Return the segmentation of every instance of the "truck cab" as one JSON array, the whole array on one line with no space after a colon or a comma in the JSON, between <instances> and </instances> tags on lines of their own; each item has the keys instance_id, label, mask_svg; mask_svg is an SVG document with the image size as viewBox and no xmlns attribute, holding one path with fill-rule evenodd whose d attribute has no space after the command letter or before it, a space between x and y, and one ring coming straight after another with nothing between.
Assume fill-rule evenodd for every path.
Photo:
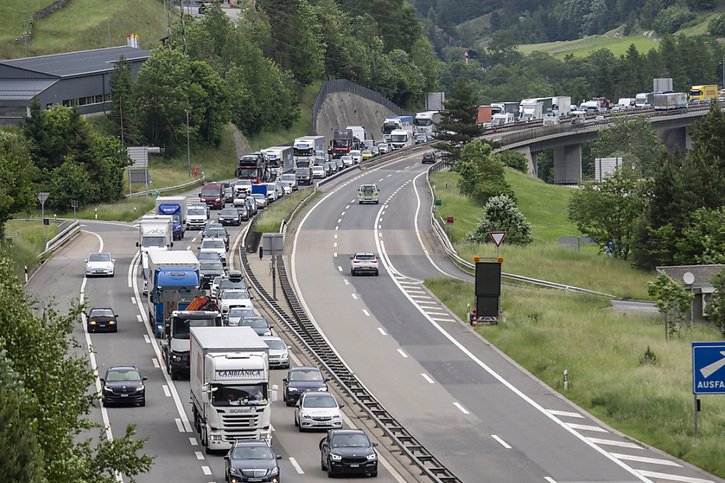
<instances>
[{"instance_id":1,"label":"truck cab","mask_svg":"<svg viewBox=\"0 0 725 483\"><path fill-rule=\"evenodd\" d=\"M167 371L173 381L181 376L189 374L190 328L195 327L219 327L223 326L221 314L214 310L200 310L188 311L183 310L172 312L164 327L161 343L161 349Z\"/></svg>"}]
</instances>

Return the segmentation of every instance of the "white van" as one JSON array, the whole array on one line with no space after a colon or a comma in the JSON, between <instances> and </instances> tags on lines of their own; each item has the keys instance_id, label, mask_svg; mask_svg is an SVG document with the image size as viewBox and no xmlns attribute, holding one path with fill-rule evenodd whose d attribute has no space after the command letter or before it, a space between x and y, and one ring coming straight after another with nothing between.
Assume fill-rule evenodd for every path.
<instances>
[{"instance_id":1,"label":"white van","mask_svg":"<svg viewBox=\"0 0 725 483\"><path fill-rule=\"evenodd\" d=\"M359 186L358 195L358 200L359 204L367 203L371 203L378 204L379 200L379 190L376 184L363 184Z\"/></svg>"}]
</instances>

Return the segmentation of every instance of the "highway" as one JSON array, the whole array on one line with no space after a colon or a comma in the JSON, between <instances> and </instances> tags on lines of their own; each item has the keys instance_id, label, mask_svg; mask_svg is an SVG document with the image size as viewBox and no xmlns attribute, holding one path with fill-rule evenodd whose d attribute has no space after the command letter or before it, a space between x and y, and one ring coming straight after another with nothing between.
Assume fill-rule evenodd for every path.
<instances>
[{"instance_id":1,"label":"highway","mask_svg":"<svg viewBox=\"0 0 725 483\"><path fill-rule=\"evenodd\" d=\"M94 352L93 360L102 376L106 368L115 365L135 365L146 377L146 407L119 407L101 408L100 402L88 418L110 428L109 437L122 437L128 424L136 424L138 438L148 438L145 448L146 453L155 457L151 471L138 477L139 482L181 481L186 482L224 482L224 467L223 454L207 455L190 425L191 411L188 380L171 380L162 365L158 344L146 322L148 313L143 296L137 253L138 228L133 224L84 221L82 234L52 257L30 280L27 290L40 301L56 300L58 310L65 310L82 295L89 306L111 306L119 316L119 333L86 333L80 321L73 334L86 351L89 342ZM311 482L327 480L326 474L320 470L318 443L325 432L299 433L293 424L293 408L288 407L280 400L273 403L272 418L273 432L273 449L283 457L280 461L281 474L286 482ZM115 278L84 278L84 259L93 251L110 251L116 260ZM176 241L174 249L196 248L200 242L199 232L188 231L184 240ZM378 481L389 482L396 481L386 467L386 463L380 465ZM272 370L272 384L278 385L280 397L285 370ZM292 348L293 364L309 364L300 352ZM242 229L228 226L232 243L237 239ZM345 422L348 427L353 424L347 416ZM398 475L397 482L407 480ZM96 431L89 436L97 437Z\"/></svg>"},{"instance_id":2,"label":"highway","mask_svg":"<svg viewBox=\"0 0 725 483\"><path fill-rule=\"evenodd\" d=\"M424 169L416 156L362 171L355 170L322 187L323 197L302 214L287 241L294 246L287 263L299 295L311 316L348 365L387 409L462 481L531 482L601 482L678 481L694 483L720 480L675 458L639 444L607 427L545 386L474 333L439 304L421 284L427 278L445 275L465 279L436 246L429 225L430 196L425 183ZM27 288L39 301L54 299L61 311L82 294L90 305L111 305L121 320L118 333L87 335L79 322L74 334L85 348L90 341L100 373L113 364L135 364L147 378L147 407L95 408L89 418L109 424L113 437L122 435L127 424L136 424L139 437L148 438L145 451L156 458L151 471L136 478L141 482L179 481L208 482L224 480L222 455L206 455L192 429L188 381L172 381L159 365L160 349L147 324L137 254L138 229L134 224L85 221L82 234L58 252L33 276ZM320 469L317 445L324 433L298 433L293 425L293 409L278 401L272 405L273 449L282 456L280 466L284 481L303 482L328 479ZM83 260L91 251L110 251L116 260L116 277L84 279ZM382 265L380 277L350 277L349 258L357 250L379 253ZM414 477L387 452L383 452L378 481L413 481ZM376 182L381 188L380 205L357 205L357 186L364 182ZM175 242L175 249L196 249L198 232L188 232L184 240ZM294 364L307 363L303 351L292 348ZM281 389L284 371L275 370L271 381ZM241 228L229 228L232 244L238 243Z\"/></svg>"},{"instance_id":3,"label":"highway","mask_svg":"<svg viewBox=\"0 0 725 483\"><path fill-rule=\"evenodd\" d=\"M464 278L433 244L429 221L430 198L418 155L358 174L324 187L325 195L296 223L290 264L293 282L303 305L352 370L397 419L463 481L529 482L542 481L555 482L576 481L603 482L670 481L696 482L717 480L711 475L659 451L647 448L614 431L560 396L488 344L437 303L436 299L421 285L426 278L447 275ZM382 265L379 277L350 277L349 257L360 250L378 253ZM362 183L377 183L381 192L379 205L359 205L356 200L357 188Z\"/></svg>"}]
</instances>

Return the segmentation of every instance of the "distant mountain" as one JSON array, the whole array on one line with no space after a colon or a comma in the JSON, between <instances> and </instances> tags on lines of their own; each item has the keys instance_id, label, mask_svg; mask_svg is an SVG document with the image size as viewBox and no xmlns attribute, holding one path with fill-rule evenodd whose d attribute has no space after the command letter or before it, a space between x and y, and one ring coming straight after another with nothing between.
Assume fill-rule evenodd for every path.
<instances>
[{"instance_id":1,"label":"distant mountain","mask_svg":"<svg viewBox=\"0 0 725 483\"><path fill-rule=\"evenodd\" d=\"M724 1L720 0L409 0L427 24L429 30L438 31L439 37L450 44L450 39L455 39L460 46L469 47L486 43L497 36L510 39L519 44L574 40L590 35L602 34L622 25L624 35L637 31L653 31L660 35L672 33L702 20L701 16L722 10Z\"/></svg>"}]
</instances>

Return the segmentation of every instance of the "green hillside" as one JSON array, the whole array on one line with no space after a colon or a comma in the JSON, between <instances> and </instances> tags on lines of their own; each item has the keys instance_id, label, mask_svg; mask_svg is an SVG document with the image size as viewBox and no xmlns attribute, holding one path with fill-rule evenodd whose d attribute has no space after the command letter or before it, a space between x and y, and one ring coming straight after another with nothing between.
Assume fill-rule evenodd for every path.
<instances>
[{"instance_id":1,"label":"green hillside","mask_svg":"<svg viewBox=\"0 0 725 483\"><path fill-rule=\"evenodd\" d=\"M110 45L125 45L127 34L135 33L139 34L142 48L151 48L159 43L164 31L163 0L126 0L120 1L98 0L71 0L65 7L43 19L34 22L32 35L28 41L27 52L28 56L91 49L109 46L109 29L110 31ZM16 58L25 56L25 47L22 38L24 19L29 19L33 13L51 4L53 0L3 0L0 4L0 59Z\"/></svg>"}]
</instances>

